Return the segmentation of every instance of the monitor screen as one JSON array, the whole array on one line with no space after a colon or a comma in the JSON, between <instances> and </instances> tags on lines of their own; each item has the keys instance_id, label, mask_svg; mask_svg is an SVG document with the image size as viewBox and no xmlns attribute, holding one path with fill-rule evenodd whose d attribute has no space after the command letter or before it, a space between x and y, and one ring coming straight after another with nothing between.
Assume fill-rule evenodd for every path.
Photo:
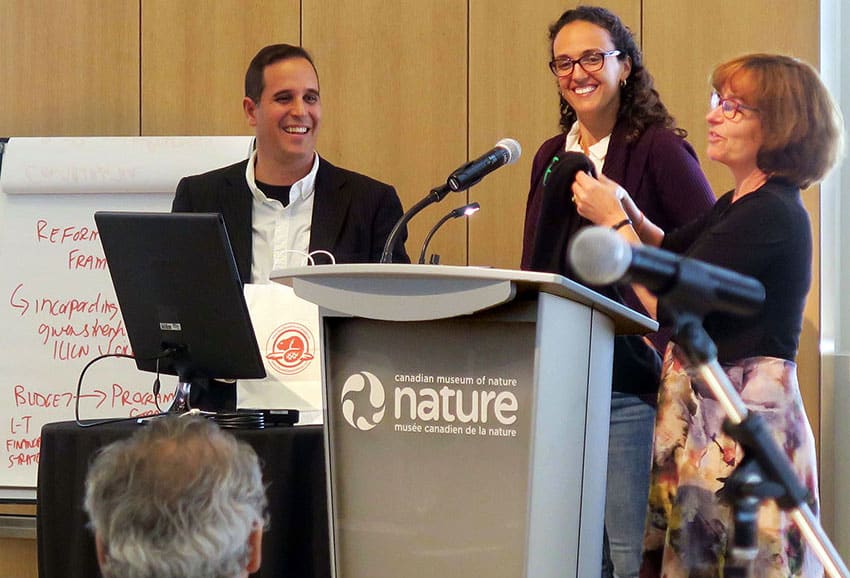
<instances>
[{"instance_id":1,"label":"monitor screen","mask_svg":"<svg viewBox=\"0 0 850 578\"><path fill-rule=\"evenodd\" d=\"M244 379L265 377L265 372L223 218L218 213L174 213L96 212L94 217L137 366L140 370L177 375L182 383L201 378ZM156 358L171 349L174 353L159 360L158 368Z\"/></svg>"}]
</instances>

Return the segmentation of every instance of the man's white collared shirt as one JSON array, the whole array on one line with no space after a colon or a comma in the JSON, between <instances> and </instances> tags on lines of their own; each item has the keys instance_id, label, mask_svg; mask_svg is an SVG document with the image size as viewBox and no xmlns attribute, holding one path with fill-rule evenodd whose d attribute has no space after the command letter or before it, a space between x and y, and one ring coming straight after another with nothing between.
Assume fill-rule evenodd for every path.
<instances>
[{"instance_id":1,"label":"man's white collared shirt","mask_svg":"<svg viewBox=\"0 0 850 578\"><path fill-rule=\"evenodd\" d=\"M309 173L291 186L288 206L284 207L281 202L269 198L257 187L254 172L257 152L254 150L247 165L246 172L246 180L253 197L252 228L252 256L251 279L253 283L268 283L272 270L307 265L308 257L316 176L320 162L319 155L315 153L313 165Z\"/></svg>"}]
</instances>

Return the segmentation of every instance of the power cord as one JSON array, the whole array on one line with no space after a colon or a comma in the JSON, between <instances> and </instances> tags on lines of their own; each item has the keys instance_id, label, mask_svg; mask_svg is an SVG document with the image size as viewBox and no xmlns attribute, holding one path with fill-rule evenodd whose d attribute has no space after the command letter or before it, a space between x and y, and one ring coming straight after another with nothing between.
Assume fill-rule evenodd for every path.
<instances>
[{"instance_id":1,"label":"power cord","mask_svg":"<svg viewBox=\"0 0 850 578\"><path fill-rule=\"evenodd\" d=\"M80 417L80 399L82 388L83 379L88 369L95 363L107 358L116 358L135 359L134 355L115 353L110 353L95 357L86 364L81 372L77 383L75 399L75 422L78 427L84 428L97 426L110 423L116 423L128 421L136 421L139 417L112 418L101 420L96 420L82 421ZM170 348L152 359L156 360L156 376L153 385L154 400L159 413L154 416L146 416L149 417L158 417L166 414L160 407L158 401L160 387L160 379L159 364L160 360L171 356L177 350Z\"/></svg>"}]
</instances>

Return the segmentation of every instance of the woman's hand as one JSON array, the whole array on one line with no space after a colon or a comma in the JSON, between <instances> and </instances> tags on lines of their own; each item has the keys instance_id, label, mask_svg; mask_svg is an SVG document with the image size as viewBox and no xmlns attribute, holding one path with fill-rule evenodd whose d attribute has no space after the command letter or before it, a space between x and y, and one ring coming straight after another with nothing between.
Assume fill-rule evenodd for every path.
<instances>
[{"instance_id":1,"label":"woman's hand","mask_svg":"<svg viewBox=\"0 0 850 578\"><path fill-rule=\"evenodd\" d=\"M627 218L627 214L620 202L620 191L624 190L614 181L602 174L597 179L583 172L578 172L572 186L573 200L580 215L597 225L606 226L612 226Z\"/></svg>"},{"instance_id":2,"label":"woman's hand","mask_svg":"<svg viewBox=\"0 0 850 578\"><path fill-rule=\"evenodd\" d=\"M648 222L623 188L603 174L597 179L583 172L578 172L572 186L573 200L580 215L597 225L611 227L621 223L626 218L632 219L639 218L638 227L644 226L651 227L654 234L663 239L663 231ZM632 288L650 316L656 319L657 311L657 299L654 294L641 285L632 283ZM633 245L640 245L642 241L633 226L618 227L617 233ZM630 208L630 212L624 208L624 204Z\"/></svg>"}]
</instances>

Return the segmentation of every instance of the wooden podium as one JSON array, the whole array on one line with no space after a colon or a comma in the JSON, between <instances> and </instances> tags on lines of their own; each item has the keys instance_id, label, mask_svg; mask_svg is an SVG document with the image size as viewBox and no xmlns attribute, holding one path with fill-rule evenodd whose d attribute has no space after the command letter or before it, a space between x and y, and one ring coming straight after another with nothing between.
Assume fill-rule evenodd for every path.
<instances>
[{"instance_id":1,"label":"wooden podium","mask_svg":"<svg viewBox=\"0 0 850 578\"><path fill-rule=\"evenodd\" d=\"M274 280L292 285L297 295L319 305L332 572L337 578L586 577L600 573L614 334L653 331L656 323L559 275L483 268L385 264L316 266L285 270Z\"/></svg>"}]
</instances>

